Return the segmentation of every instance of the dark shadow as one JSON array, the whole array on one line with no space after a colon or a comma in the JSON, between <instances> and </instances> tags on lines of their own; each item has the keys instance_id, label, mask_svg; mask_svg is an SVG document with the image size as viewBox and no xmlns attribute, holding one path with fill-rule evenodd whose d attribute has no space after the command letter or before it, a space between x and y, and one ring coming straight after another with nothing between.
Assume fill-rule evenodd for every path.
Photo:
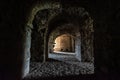
<instances>
[{"instance_id":1,"label":"dark shadow","mask_svg":"<svg viewBox=\"0 0 120 80\"><path fill-rule=\"evenodd\" d=\"M25 80L96 80L95 77L95 75L71 75L69 76L65 76L59 77L61 76L51 77L43 77L45 78L41 77L37 77L29 79L22 79Z\"/></svg>"}]
</instances>

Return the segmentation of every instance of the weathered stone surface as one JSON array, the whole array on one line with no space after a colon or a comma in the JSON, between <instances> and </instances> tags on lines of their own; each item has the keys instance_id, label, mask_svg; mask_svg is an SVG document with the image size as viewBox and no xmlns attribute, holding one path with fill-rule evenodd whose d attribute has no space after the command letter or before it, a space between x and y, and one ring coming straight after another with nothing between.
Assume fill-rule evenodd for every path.
<instances>
[{"instance_id":1,"label":"weathered stone surface","mask_svg":"<svg viewBox=\"0 0 120 80\"><path fill-rule=\"evenodd\" d=\"M29 72L30 62L31 52L30 54L31 42L31 28L30 27L26 27L25 29L24 40L23 44L25 44L23 46L24 50L23 63L22 77L25 77Z\"/></svg>"},{"instance_id":2,"label":"weathered stone surface","mask_svg":"<svg viewBox=\"0 0 120 80\"><path fill-rule=\"evenodd\" d=\"M40 31L39 32L35 30L34 29L32 33L31 46L31 61L37 61L38 63L38 61L42 62L43 60L44 55L43 57L44 51L44 29Z\"/></svg>"},{"instance_id":3,"label":"weathered stone surface","mask_svg":"<svg viewBox=\"0 0 120 80\"><path fill-rule=\"evenodd\" d=\"M75 40L75 51L76 57L80 62L82 58L81 57L82 53L81 55L81 40L80 36L77 36Z\"/></svg>"},{"instance_id":4,"label":"weathered stone surface","mask_svg":"<svg viewBox=\"0 0 120 80\"><path fill-rule=\"evenodd\" d=\"M60 53L56 54L49 54L49 58L57 60L60 60L58 61L53 61L55 60L51 61L44 63L37 62L39 63L33 62L31 63L31 67L30 74L27 76L26 76L25 80L34 79L36 79L40 77L42 78L49 77L65 76L73 75L88 74L93 74L94 72L94 67L93 63L89 63L79 62L75 57L75 55L71 54L65 54L67 55L63 54L59 54ZM64 62L59 62L59 61L63 61Z\"/></svg>"},{"instance_id":5,"label":"weathered stone surface","mask_svg":"<svg viewBox=\"0 0 120 80\"><path fill-rule=\"evenodd\" d=\"M32 27L32 23L35 15L39 10L57 7L58 8L59 7L58 5L54 6L54 2L56 2L56 0L51 0L54 1L48 0L49 1L44 0L41 3L41 0L0 0L0 47L0 80L20 80L22 74L21 73L24 51L23 48L23 40L22 42L23 37L22 37L24 33L23 30L26 25L28 25L31 27ZM100 73L101 74L110 74L107 76L107 80L108 79L119 80L117 79L116 79L116 75L112 74L115 73L120 72L119 67L120 67L119 48L119 40L120 42L119 33L120 33L119 29L120 23L119 24L120 19L119 14L120 9L119 1L109 0L63 0L59 0L61 1L60 3L65 7L69 5L70 6L81 7L81 6L85 8L90 14L90 15L94 20L94 33L91 33L94 35L94 39L93 44L94 42L94 48L96 72ZM97 79L103 80L101 76ZM115 76L114 78L110 78L114 75ZM84 41L89 43L89 39L88 41ZM55 28L53 27L52 27L53 29ZM89 51L88 48L87 51Z\"/></svg>"}]
</instances>

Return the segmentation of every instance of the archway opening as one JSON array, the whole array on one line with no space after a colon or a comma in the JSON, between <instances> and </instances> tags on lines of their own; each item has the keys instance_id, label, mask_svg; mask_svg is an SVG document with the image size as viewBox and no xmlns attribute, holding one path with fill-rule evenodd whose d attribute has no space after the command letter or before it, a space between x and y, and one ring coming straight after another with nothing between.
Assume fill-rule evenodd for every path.
<instances>
[{"instance_id":1,"label":"archway opening","mask_svg":"<svg viewBox=\"0 0 120 80\"><path fill-rule=\"evenodd\" d=\"M73 37L73 36L66 34L65 34L58 36L55 40L53 45L54 47L53 48L53 52L60 52L58 51L63 52L75 52L75 41Z\"/></svg>"},{"instance_id":2,"label":"archway opening","mask_svg":"<svg viewBox=\"0 0 120 80\"><path fill-rule=\"evenodd\" d=\"M66 73L65 71L66 75L73 75L88 74L93 74L94 72L94 65L93 61L91 64L91 60L93 57L93 36L92 32L93 28L93 25L92 20L86 11L85 12L83 8L78 8L78 10L75 9L77 8L71 8L69 9L63 9L61 13L62 14L57 13L53 10L52 12L52 9L44 9L40 10L40 14L39 11L36 17L38 16L36 24L32 26L36 29L35 32L35 33L37 32L34 37L37 41L35 41L36 44L38 47L37 42L38 44L41 39L41 43L42 42L36 50L35 48L35 52L38 48L38 52L40 50L42 51L36 55L36 54L33 50L33 55L34 55L40 59L44 60L43 59L43 58L48 59L47 55L49 55L49 51L51 53L56 51L69 52L74 52L75 54L71 56L70 54L69 58L65 55L63 56L62 61L63 61L66 63L60 62L58 65L53 59L52 63L48 61L47 61L44 63L40 63L40 62L38 59L38 64L34 63L31 62L31 65L37 65L41 66L41 64L44 64L42 68L35 66L31 66L35 68L39 68L38 72L41 70L44 72L40 74L41 77L44 73L45 78L46 76L44 71L48 71L49 77L50 76L60 76L60 75L64 76L64 74L62 74L61 70L66 71ZM54 36L50 36L48 32L52 33L52 29L55 35ZM63 67L59 70L57 70L56 67L60 68L62 64ZM70 68L70 70L69 71L64 68L65 67ZM49 72L50 71L52 70L55 69L55 72ZM60 56L55 56L55 58L62 57ZM56 26L57 30L54 32ZM77 74L76 74L78 69L79 73ZM49 42L50 40L51 38L52 40L53 41ZM34 72L33 68L30 69ZM64 15L64 11L66 14L68 15ZM40 15L43 14L46 13L46 15ZM73 41L73 42L69 39L71 38ZM78 66L72 66L73 64ZM88 68L90 71L87 72ZM49 67L45 65L50 65ZM48 68L51 67L52 67L52 69ZM67 73L68 71L70 74ZM42 37L42 38L39 37L43 36ZM60 60L62 59L60 58L59 58ZM31 73L32 74L34 74L35 73ZM39 75L37 74L35 74L35 75ZM52 14L54 13L55 15ZM37 37L35 37L36 36L37 34ZM35 47L30 47L33 48ZM34 56L33 58L35 59ZM91 66L93 67L88 67ZM56 73L58 72L59 74ZM38 37L39 39L37 39ZM27 66L29 66L28 64ZM84 68L85 66L85 70ZM58 10L59 12L59 9ZM79 22L80 21L82 22ZM29 70L28 71L29 73ZM53 74L50 74L51 73ZM49 38L50 37L50 39Z\"/></svg>"}]
</instances>

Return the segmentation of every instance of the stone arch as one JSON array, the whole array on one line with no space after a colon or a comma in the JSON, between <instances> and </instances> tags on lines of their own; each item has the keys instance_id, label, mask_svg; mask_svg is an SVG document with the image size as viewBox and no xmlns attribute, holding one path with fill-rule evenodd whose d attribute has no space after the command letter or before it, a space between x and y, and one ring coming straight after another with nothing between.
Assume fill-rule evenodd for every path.
<instances>
[{"instance_id":1,"label":"stone arch","mask_svg":"<svg viewBox=\"0 0 120 80\"><path fill-rule=\"evenodd\" d=\"M59 32L59 30L57 28L55 31L51 32L51 35L50 33L48 40L49 38L48 42L49 40L48 45L50 49L47 49L49 50L53 48L53 46L51 45L53 45L56 38L60 36L65 34L71 36L74 40L76 35L76 33L75 35L73 31L72 33L68 31L63 32L65 31ZM50 51L48 51L48 52L49 52Z\"/></svg>"},{"instance_id":2,"label":"stone arch","mask_svg":"<svg viewBox=\"0 0 120 80\"><path fill-rule=\"evenodd\" d=\"M45 1L36 1L36 4L35 2L30 11L30 14L28 14L27 19L27 25L30 25L28 26L33 27L32 24L33 19L34 21L34 17L38 11L46 9L56 9L61 7L60 3L59 2Z\"/></svg>"},{"instance_id":3,"label":"stone arch","mask_svg":"<svg viewBox=\"0 0 120 80\"><path fill-rule=\"evenodd\" d=\"M55 16L57 13L59 13L61 9L60 9L60 4L56 2L52 2L50 3L49 2L47 3L46 1L45 3L40 3L43 4L44 6L41 6L41 5L37 4L37 6L35 6L35 8L32 10L33 13L32 14L34 14L35 17L35 14L37 14L38 12L41 12L45 10L48 10L49 11L49 14L48 14L49 16L47 18L45 16L42 16L46 18L43 20L43 19L40 20L40 22L45 22L45 25L44 24L40 25L40 27L43 27L44 26L45 29L45 32L44 32L45 34L44 34L44 42L43 43L44 43L44 51L43 52L44 52L44 55L43 56L45 57L43 58L45 62L47 58L46 53L47 53L47 42L48 42L48 38L47 37L48 26L47 23L53 16ZM33 17L31 17L31 20L28 21L28 24L31 24L32 22L31 20L33 20ZM41 8L41 7L43 7ZM33 16L33 15L32 15ZM46 22L45 21L46 21ZM33 27L34 28L34 27Z\"/></svg>"},{"instance_id":4,"label":"stone arch","mask_svg":"<svg viewBox=\"0 0 120 80\"><path fill-rule=\"evenodd\" d=\"M24 32L26 34L24 37L26 38L23 40L24 44L28 45L26 44L32 44L31 43L30 41L27 43L26 42L26 41L28 38L31 39L31 31L30 31L33 27L32 22L34 18L34 17L38 11L46 9L56 9L60 11L58 12L53 12L54 14L49 16L51 17L49 18L46 25L45 26L47 27L45 31L47 32L45 32L44 43L44 49L45 47L44 52L44 62L47 58L47 56L46 56L48 53L48 31L50 30L48 26L49 26L49 24L51 21L52 20L58 15L61 13L65 12L66 13L70 15L75 15L77 19L77 15L79 15L79 18L83 17L85 19L80 20L82 19L78 19L77 22L79 22L79 26L85 26L80 29L80 31L86 30L82 33L81 32L81 37L85 35L84 33L86 33L90 35L88 32L92 33L91 32L93 31L89 29L89 32L88 29L85 28L91 28L89 27L91 26L88 26L87 24L89 23L93 23L88 20L92 20L91 19L88 13L82 8L72 8L74 7L70 8L62 8L59 2L49 2L45 1L47 2L41 2L39 1L33 5L31 9L30 14L29 13L27 17L26 15L26 18L27 22L26 20L25 30L28 30ZM29 59L28 57L28 55L31 55L30 54L30 45L29 46L29 48L27 52L26 51L25 49L24 52L24 58L25 56L24 60L24 64L26 64L22 66L24 66L23 71L23 77L27 75L29 72L29 62L30 62L29 60L30 56L29 57ZM84 43L86 44L84 46L88 45L87 43L88 41L84 39L86 39L84 36L83 40L80 40ZM84 51L83 53L89 54L88 53ZM87 36L87 40L89 37L90 36ZM89 49L87 48L89 47L85 48L85 49ZM74 17L75 16L71 17L74 18ZM81 22L78 21L81 20ZM28 34L29 32L29 35L27 35ZM27 56L26 54L27 54L28 54Z\"/></svg>"},{"instance_id":5,"label":"stone arch","mask_svg":"<svg viewBox=\"0 0 120 80\"><path fill-rule=\"evenodd\" d=\"M50 43L54 43L54 42L57 37L61 35L66 34L73 36L75 38L76 37L76 33L74 33L77 31L78 34L79 30L78 32L77 30L79 29L75 28L74 27L74 24L72 23L66 23L66 24L59 26L55 26L58 28L56 28L50 32L49 31L48 40ZM76 26L77 26L79 25L75 25Z\"/></svg>"},{"instance_id":6,"label":"stone arch","mask_svg":"<svg viewBox=\"0 0 120 80\"><path fill-rule=\"evenodd\" d=\"M38 11L46 9L55 9L60 7L60 4L57 2L53 2L49 1L51 2L47 1L46 2L44 1L36 1L36 3L33 3L32 8L31 6L31 10L30 8L28 12L26 15L26 20L25 27L21 30L23 38L22 42L23 40L23 58L24 56L23 62L22 73L22 77L24 77L29 73L30 59L30 54L31 40L31 35L33 27L33 24L32 23L34 19L34 17Z\"/></svg>"},{"instance_id":7,"label":"stone arch","mask_svg":"<svg viewBox=\"0 0 120 80\"><path fill-rule=\"evenodd\" d=\"M50 9L46 9L38 11L34 17L33 24L34 27L32 31L34 32L31 34L35 34L36 32L36 35L31 36L35 39L37 39L32 41L33 42L32 45L34 45L30 47L33 47L31 48L31 52L37 52L34 54L30 54L33 55L31 58L33 61L36 57L36 61L43 61L44 49L45 48L44 43L45 45L44 41L46 37L47 22L49 17L51 16L52 9L48 10ZM36 44L37 45L34 44L35 42ZM36 49L33 48L35 48L36 46ZM41 58L39 57L42 56ZM41 48L43 49L40 49Z\"/></svg>"},{"instance_id":8,"label":"stone arch","mask_svg":"<svg viewBox=\"0 0 120 80\"><path fill-rule=\"evenodd\" d=\"M59 15L61 16L60 19L62 16L63 19L62 20L66 20L64 19L68 18L66 22L67 22L67 24L70 23L77 24L80 28L77 29L80 31L81 35L80 34L81 39L81 43L82 47L81 45L82 60L83 62L86 61L92 61L94 60L93 57L93 35L94 37L93 32L94 32L93 25L93 20L90 16L88 12L83 9L85 8L82 8L78 7L80 8L70 7L72 8L68 8L62 9L63 12L61 14L67 13L69 15L65 15L65 18L63 18L63 16ZM55 23L50 21L49 24L50 26L54 26L54 28L58 26L58 25L51 25L51 24ZM72 21L74 17L76 17L75 21ZM55 21L54 19L56 19L56 16L53 18L53 21ZM64 24L66 23L64 23L60 24L59 26L63 24ZM57 18L59 19L58 16L59 16L58 14ZM91 55L88 54L92 53ZM69 16L70 14L71 16L71 17ZM55 22L56 24L57 22L57 21ZM57 20L59 21L61 20L59 20ZM67 17L68 16L70 17Z\"/></svg>"}]
</instances>

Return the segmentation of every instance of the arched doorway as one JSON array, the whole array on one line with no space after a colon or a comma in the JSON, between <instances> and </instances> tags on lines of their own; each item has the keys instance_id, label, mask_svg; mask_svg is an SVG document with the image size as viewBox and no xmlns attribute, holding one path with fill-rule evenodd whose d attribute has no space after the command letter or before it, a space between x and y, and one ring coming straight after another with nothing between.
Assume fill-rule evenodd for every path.
<instances>
[{"instance_id":1,"label":"arched doorway","mask_svg":"<svg viewBox=\"0 0 120 80\"><path fill-rule=\"evenodd\" d=\"M52 52L50 51L55 52L59 51L64 52L74 52L75 50L75 41L73 36L68 34L63 34L55 38L54 42L53 40L53 45L51 46L53 46L51 50L49 51Z\"/></svg>"},{"instance_id":2,"label":"arched doorway","mask_svg":"<svg viewBox=\"0 0 120 80\"><path fill-rule=\"evenodd\" d=\"M53 30L54 32L55 27L62 26L64 26L64 29L67 29L68 29L69 32L70 30L71 32L72 28L75 33L74 28L76 30L77 28L77 32L75 34L76 38L76 40L75 44L77 44L77 46L75 46L75 50L77 53L80 53L77 56L78 59L83 62L88 61L88 62L92 61L93 57L93 21L89 15L88 12L87 12L82 8L78 8L72 7L64 8L61 10L60 6L57 5L57 8L55 7L55 12L52 6L52 8L48 7L44 9L43 8L36 11L40 11L39 10L44 13L44 10L46 14L47 12L47 15L42 15L42 17L40 17L40 23L41 21L40 28L37 30L40 31L44 29L43 46L44 46L43 49L43 58L45 62L48 58L48 49L49 51L48 43L50 35L48 34L52 33ZM76 28L75 25L70 28L68 26L69 25L71 25L71 23L74 24L76 24ZM28 22L29 25L31 25L31 21L33 20L33 18L32 16L32 20L29 21ZM30 64L26 65L28 69L29 66L29 65ZM26 74L30 71L29 70L28 71L27 69ZM68 51L69 51L69 49L65 49ZM57 9L58 12L56 12ZM67 25L67 28L65 26ZM76 50L80 50L78 51L76 51ZM33 28L35 27L34 25ZM67 30L65 30L66 32ZM26 56L28 56L27 54ZM39 57L41 57L40 55ZM30 56L30 53L29 54Z\"/></svg>"}]
</instances>

